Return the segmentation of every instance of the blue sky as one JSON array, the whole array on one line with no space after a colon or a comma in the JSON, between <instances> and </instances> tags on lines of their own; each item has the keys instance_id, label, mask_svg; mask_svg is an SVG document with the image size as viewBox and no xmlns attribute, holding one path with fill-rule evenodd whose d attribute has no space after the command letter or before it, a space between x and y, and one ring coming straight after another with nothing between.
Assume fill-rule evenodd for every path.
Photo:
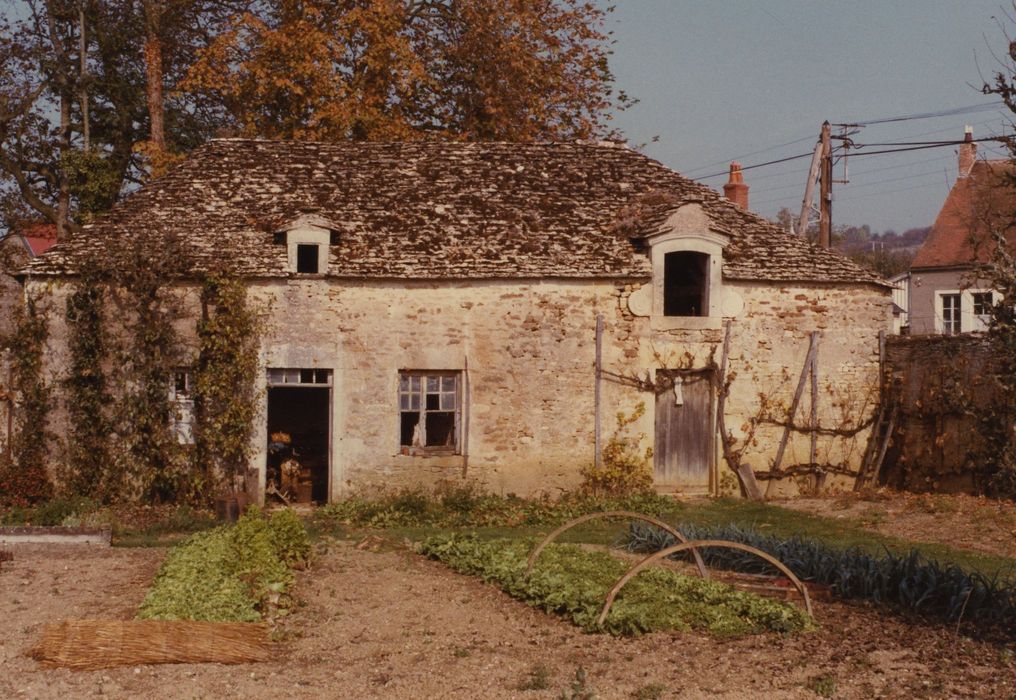
<instances>
[{"instance_id":1,"label":"blue sky","mask_svg":"<svg viewBox=\"0 0 1016 700\"><path fill-rule=\"evenodd\" d=\"M647 143L644 152L684 174L698 178L726 170L728 160L737 159L747 166L812 150L822 122L854 122L995 103L978 89L997 64L990 51L1005 51L1008 45L998 21L1006 25L1004 11L1016 17L1009 0L619 0L608 24L616 39L612 64L617 86L641 101L614 121L632 143ZM834 186L833 224L869 224L876 230L930 226L957 172L953 146L894 155L849 158L849 184ZM1012 116L999 106L967 114L867 126L853 138L859 143L961 139L965 124L972 124L977 138L1003 132ZM783 205L799 212L809 158L744 172L751 189L751 209L770 217ZM726 176L704 178L705 183L721 188ZM834 177L843 177L840 164Z\"/></svg>"}]
</instances>

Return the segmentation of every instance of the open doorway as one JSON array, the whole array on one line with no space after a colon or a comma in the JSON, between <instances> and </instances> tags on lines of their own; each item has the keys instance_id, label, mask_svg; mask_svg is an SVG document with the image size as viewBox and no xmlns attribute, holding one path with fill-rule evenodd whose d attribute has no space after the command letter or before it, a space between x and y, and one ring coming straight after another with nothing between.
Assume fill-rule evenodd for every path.
<instances>
[{"instance_id":1,"label":"open doorway","mask_svg":"<svg viewBox=\"0 0 1016 700\"><path fill-rule=\"evenodd\" d=\"M269 444L268 450L266 482L269 495L276 490L292 503L327 503L329 493L331 372L323 370L269 370L268 407L267 415Z\"/></svg>"}]
</instances>

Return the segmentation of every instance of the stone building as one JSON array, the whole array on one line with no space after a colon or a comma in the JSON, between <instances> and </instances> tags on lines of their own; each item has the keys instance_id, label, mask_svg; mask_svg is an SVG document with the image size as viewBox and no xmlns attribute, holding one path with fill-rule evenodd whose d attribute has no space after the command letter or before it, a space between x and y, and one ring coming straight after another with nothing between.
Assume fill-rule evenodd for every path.
<instances>
[{"instance_id":1,"label":"stone building","mask_svg":"<svg viewBox=\"0 0 1016 700\"><path fill-rule=\"evenodd\" d=\"M744 460L761 473L773 462L813 331L819 331L815 417L819 428L814 460L808 431L792 430L781 466L817 462L847 471L860 463L867 432L859 427L873 410L878 368L878 333L890 325L890 292L882 281L835 252L820 249L747 211L747 188L736 171L728 190L739 205L626 147L609 143L308 143L226 139L208 142L174 170L141 189L82 232L32 263L27 270L28 292L51 294L58 309L85 257L113 245L129 246L133 236L173 234L195 276L225 266L244 276L255 299L265 303L268 330L262 342L262 406L253 461L263 488L278 449L296 447L299 466L314 474L310 496L321 502L367 484L399 485L469 478L498 493L552 493L578 485L581 468L594 462L597 422L605 442L614 432L615 416L645 404L646 413L631 429L653 453L658 488L703 493L729 485L718 438L718 366L726 359L730 382L723 418ZM60 373L66 332L54 313L49 371ZM794 425L808 424L811 398L805 395ZM175 390L186 403L187 368L181 366ZM725 359L723 348L728 322L731 335Z\"/></svg>"}]
</instances>

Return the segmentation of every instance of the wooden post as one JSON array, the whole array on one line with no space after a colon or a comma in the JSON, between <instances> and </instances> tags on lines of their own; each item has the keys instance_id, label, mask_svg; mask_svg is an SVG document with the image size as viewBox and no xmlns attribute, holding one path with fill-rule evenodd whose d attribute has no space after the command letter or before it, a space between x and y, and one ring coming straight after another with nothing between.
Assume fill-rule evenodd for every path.
<instances>
[{"instance_id":1,"label":"wooden post","mask_svg":"<svg viewBox=\"0 0 1016 700\"><path fill-rule=\"evenodd\" d=\"M798 229L796 233L807 239L810 214L811 212L815 181L818 177L822 161L823 143L819 140L816 146L810 166L798 224Z\"/></svg>"},{"instance_id":2,"label":"wooden post","mask_svg":"<svg viewBox=\"0 0 1016 700\"><path fill-rule=\"evenodd\" d=\"M822 126L821 134L822 148L822 160L820 190L820 213L819 246L827 249L831 247L832 186L833 164L831 150L831 142L830 125L827 120Z\"/></svg>"},{"instance_id":3,"label":"wooden post","mask_svg":"<svg viewBox=\"0 0 1016 700\"><path fill-rule=\"evenodd\" d=\"M758 484L753 471L749 465L741 463L732 457L725 422L725 403L727 395L726 378L730 344L732 321L728 320L725 325L725 334L720 369L719 385L718 389L719 395L717 403L717 420L724 457L728 465L737 475L746 496L751 500L763 500L764 496Z\"/></svg>"},{"instance_id":4,"label":"wooden post","mask_svg":"<svg viewBox=\"0 0 1016 700\"><path fill-rule=\"evenodd\" d=\"M601 384L602 362L602 340L604 319L602 314L597 314L596 318L595 341L595 374L594 397L594 463L598 469L602 464L601 441Z\"/></svg>"},{"instance_id":5,"label":"wooden post","mask_svg":"<svg viewBox=\"0 0 1016 700\"><path fill-rule=\"evenodd\" d=\"M781 440L770 472L774 474L779 470L789 438L790 431L807 381L809 377L816 349L817 337L817 332L812 332L810 339L810 345L795 393Z\"/></svg>"},{"instance_id":6,"label":"wooden post","mask_svg":"<svg viewBox=\"0 0 1016 700\"><path fill-rule=\"evenodd\" d=\"M809 463L815 465L817 457L817 435L818 419L817 415L818 395L818 344L819 338L818 331L812 331L812 346L814 350L812 357L810 372L811 392L810 422L811 434Z\"/></svg>"},{"instance_id":7,"label":"wooden post","mask_svg":"<svg viewBox=\"0 0 1016 700\"><path fill-rule=\"evenodd\" d=\"M463 458L462 477L466 479L468 472L469 450L469 441L470 395L468 356L464 356L463 381L461 401L462 409L462 454Z\"/></svg>"}]
</instances>

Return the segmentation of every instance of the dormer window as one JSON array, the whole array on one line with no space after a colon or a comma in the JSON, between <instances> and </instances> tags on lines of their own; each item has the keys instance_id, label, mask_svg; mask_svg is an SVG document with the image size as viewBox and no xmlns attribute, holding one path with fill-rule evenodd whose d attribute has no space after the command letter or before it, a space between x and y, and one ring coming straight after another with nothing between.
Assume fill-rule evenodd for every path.
<instances>
[{"instance_id":1,"label":"dormer window","mask_svg":"<svg viewBox=\"0 0 1016 700\"><path fill-rule=\"evenodd\" d=\"M692 251L677 251L664 254L663 307L663 315L673 317L690 317L707 316L709 308L709 291L708 287L710 256L704 253Z\"/></svg>"},{"instance_id":2,"label":"dormer window","mask_svg":"<svg viewBox=\"0 0 1016 700\"><path fill-rule=\"evenodd\" d=\"M651 318L651 328L662 330L720 328L722 321L721 303L723 299L722 263L724 247L730 242L728 236L715 225L699 203L689 202L677 208L656 231L644 239L649 247L652 266L652 284L647 286L644 301L637 300L634 295L629 300L629 309L634 301Z\"/></svg>"},{"instance_id":3,"label":"dormer window","mask_svg":"<svg viewBox=\"0 0 1016 700\"><path fill-rule=\"evenodd\" d=\"M286 244L288 269L290 273L315 275L328 273L330 246L339 244L338 226L324 218L314 214L304 214L292 220L274 234L276 242Z\"/></svg>"},{"instance_id":4,"label":"dormer window","mask_svg":"<svg viewBox=\"0 0 1016 700\"><path fill-rule=\"evenodd\" d=\"M317 274L320 272L319 265L319 250L320 246L317 244L297 244L296 248L297 266L296 272L300 273Z\"/></svg>"}]
</instances>

